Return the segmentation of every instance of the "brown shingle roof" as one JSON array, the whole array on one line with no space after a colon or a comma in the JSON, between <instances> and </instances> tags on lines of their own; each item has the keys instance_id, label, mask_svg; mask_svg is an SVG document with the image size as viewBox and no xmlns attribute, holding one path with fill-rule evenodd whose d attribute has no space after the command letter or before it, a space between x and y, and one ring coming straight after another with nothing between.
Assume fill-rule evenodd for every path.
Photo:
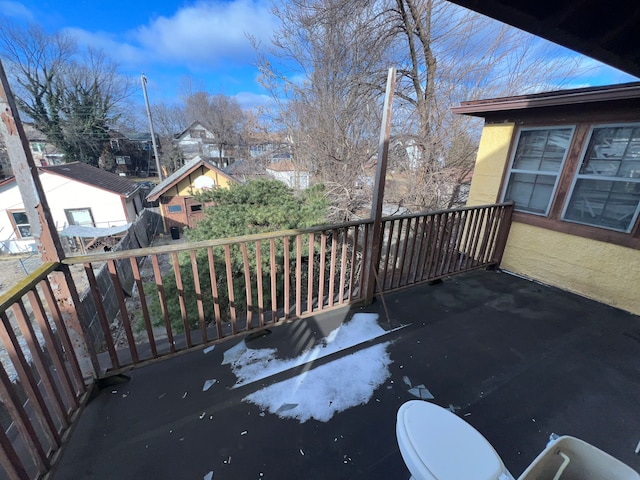
<instances>
[{"instance_id":1,"label":"brown shingle roof","mask_svg":"<svg viewBox=\"0 0 640 480\"><path fill-rule=\"evenodd\" d=\"M89 165L81 162L73 162L60 165L39 167L39 170L50 173L62 176L81 182L115 193L125 197L129 197L139 189L138 183L115 174Z\"/></svg>"}]
</instances>

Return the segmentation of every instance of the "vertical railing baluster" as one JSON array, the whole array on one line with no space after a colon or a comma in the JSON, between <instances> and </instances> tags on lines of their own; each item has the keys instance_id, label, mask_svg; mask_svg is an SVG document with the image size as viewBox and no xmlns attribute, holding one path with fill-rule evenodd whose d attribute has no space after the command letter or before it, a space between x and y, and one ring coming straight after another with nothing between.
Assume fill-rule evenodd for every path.
<instances>
[{"instance_id":1,"label":"vertical railing baluster","mask_svg":"<svg viewBox=\"0 0 640 480\"><path fill-rule=\"evenodd\" d=\"M365 223L364 230L364 236L362 252L362 259L360 271L358 291L358 299L362 299L366 297L365 284L365 275L367 274L368 252L370 239L369 238L370 225L372 225L372 221L368 221L370 222ZM379 264L372 267L379 269Z\"/></svg>"},{"instance_id":2,"label":"vertical railing baluster","mask_svg":"<svg viewBox=\"0 0 640 480\"><path fill-rule=\"evenodd\" d=\"M335 277L337 249L337 231L332 229L331 246L330 275L329 279L328 300L328 306L333 308L335 296Z\"/></svg>"},{"instance_id":3,"label":"vertical railing baluster","mask_svg":"<svg viewBox=\"0 0 640 480\"><path fill-rule=\"evenodd\" d=\"M159 302L162 314L170 350L171 353L175 353L176 350L174 337L166 300L166 294L162 278L161 272L157 255L151 255L154 278L158 294Z\"/></svg>"},{"instance_id":4,"label":"vertical railing baluster","mask_svg":"<svg viewBox=\"0 0 640 480\"><path fill-rule=\"evenodd\" d=\"M401 218L398 222L398 227L394 242L393 243L393 252L392 257L390 281L389 285L392 290L394 288L395 278L401 242L403 224L405 219Z\"/></svg>"},{"instance_id":5,"label":"vertical railing baluster","mask_svg":"<svg viewBox=\"0 0 640 480\"><path fill-rule=\"evenodd\" d=\"M225 257L225 261L227 280L227 284L229 303L230 315L232 331L232 335L237 333L237 324L236 309L234 293L233 276L231 261L231 256L230 247L229 243L224 245Z\"/></svg>"},{"instance_id":6,"label":"vertical railing baluster","mask_svg":"<svg viewBox=\"0 0 640 480\"><path fill-rule=\"evenodd\" d=\"M393 234L396 220L392 219L385 222L388 226L388 230L386 250L384 257L384 267L381 282L383 290L387 285L387 274L393 242ZM389 281L388 285L390 289L393 281Z\"/></svg>"},{"instance_id":7,"label":"vertical railing baluster","mask_svg":"<svg viewBox=\"0 0 640 480\"><path fill-rule=\"evenodd\" d=\"M148 340L152 355L152 358L157 358L158 356L156 344L150 317L144 289L136 257L129 257L135 283L137 287L142 313Z\"/></svg>"},{"instance_id":8,"label":"vertical railing baluster","mask_svg":"<svg viewBox=\"0 0 640 480\"><path fill-rule=\"evenodd\" d=\"M414 257L418 242L418 234L420 227L420 217L414 217L414 225L413 227L414 231L410 238L411 245L409 249L408 268L407 273L406 271L405 285L410 285L411 283L412 271L414 267Z\"/></svg>"},{"instance_id":9,"label":"vertical railing baluster","mask_svg":"<svg viewBox=\"0 0 640 480\"><path fill-rule=\"evenodd\" d=\"M269 247L270 251L270 259L271 301L271 322L273 323L277 322L277 286L276 267L275 244L275 239L271 238Z\"/></svg>"},{"instance_id":10,"label":"vertical railing baluster","mask_svg":"<svg viewBox=\"0 0 640 480\"><path fill-rule=\"evenodd\" d=\"M318 309L321 310L324 308L324 296L326 260L326 241L327 239L325 230L321 232L320 251L320 259L318 289L318 302L317 300Z\"/></svg>"},{"instance_id":11,"label":"vertical railing baluster","mask_svg":"<svg viewBox=\"0 0 640 480\"><path fill-rule=\"evenodd\" d=\"M313 289L314 281L313 283L314 275L314 257L315 245L314 234L310 232L308 239L309 243L308 252L308 271L307 294L307 313L312 313L313 309Z\"/></svg>"},{"instance_id":12,"label":"vertical railing baluster","mask_svg":"<svg viewBox=\"0 0 640 480\"><path fill-rule=\"evenodd\" d=\"M7 476L8 480L29 480L30 477L25 469L19 456L13 446L12 442L6 434L4 429L0 429L0 465ZM46 473L46 470L39 468L39 473Z\"/></svg>"},{"instance_id":13,"label":"vertical railing baluster","mask_svg":"<svg viewBox=\"0 0 640 480\"><path fill-rule=\"evenodd\" d=\"M468 234L469 238L467 249L467 258L465 264L465 269L468 269L474 266L474 258L475 240L476 232L478 229L478 225L481 219L481 209L474 209L474 213Z\"/></svg>"},{"instance_id":14,"label":"vertical railing baluster","mask_svg":"<svg viewBox=\"0 0 640 480\"><path fill-rule=\"evenodd\" d=\"M419 268L423 245L426 222L426 216L422 215L416 219L416 240L414 250L415 250L414 255L415 260L412 259L413 270L413 274L410 278L409 283L412 284L416 283Z\"/></svg>"},{"instance_id":15,"label":"vertical railing baluster","mask_svg":"<svg viewBox=\"0 0 640 480\"><path fill-rule=\"evenodd\" d=\"M295 277L296 299L295 311L297 317L301 317L301 312L302 294L301 290L302 272L302 237L300 233L296 237L296 262Z\"/></svg>"},{"instance_id":16,"label":"vertical railing baluster","mask_svg":"<svg viewBox=\"0 0 640 480\"><path fill-rule=\"evenodd\" d=\"M472 267L478 266L479 260L477 258L477 254L479 243L479 238L482 233L485 222L486 213L486 209L482 208L483 209L478 209L478 219L477 223L474 227L474 230L472 236L472 245L471 252Z\"/></svg>"},{"instance_id":17,"label":"vertical railing baluster","mask_svg":"<svg viewBox=\"0 0 640 480\"><path fill-rule=\"evenodd\" d=\"M348 301L352 300L354 285L356 275L356 271L357 255L358 245L359 225L355 225L353 232L353 242L351 260L350 273L349 282Z\"/></svg>"},{"instance_id":18,"label":"vertical railing baluster","mask_svg":"<svg viewBox=\"0 0 640 480\"><path fill-rule=\"evenodd\" d=\"M406 285L405 280L404 273L404 269L407 257L409 250L409 244L411 236L411 231L413 223L413 219L408 217L407 221L406 230L403 246L403 251L402 256L400 261L399 280L398 286L402 286Z\"/></svg>"},{"instance_id":19,"label":"vertical railing baluster","mask_svg":"<svg viewBox=\"0 0 640 480\"><path fill-rule=\"evenodd\" d=\"M290 267L290 242L289 237L284 236L283 240L284 250L283 260L284 280L284 319L286 320L290 318L290 274L291 276Z\"/></svg>"},{"instance_id":20,"label":"vertical railing baluster","mask_svg":"<svg viewBox=\"0 0 640 480\"><path fill-rule=\"evenodd\" d=\"M120 369L120 364L114 345L113 340L104 306L103 300L94 274L92 264L90 263L85 263L84 266L85 271L89 285L94 301L100 325L104 336L105 344L109 354L111 365L113 369Z\"/></svg>"},{"instance_id":21,"label":"vertical railing baluster","mask_svg":"<svg viewBox=\"0 0 640 480\"><path fill-rule=\"evenodd\" d=\"M77 357L57 302L54 297L48 277L46 277L40 281L40 286L56 328L56 332L66 353L66 357L71 369L72 377L74 380L76 397L84 392L84 381Z\"/></svg>"},{"instance_id":22,"label":"vertical railing baluster","mask_svg":"<svg viewBox=\"0 0 640 480\"><path fill-rule=\"evenodd\" d=\"M192 273L194 282L194 291L196 298L196 303L198 314L198 318L202 339L202 343L207 343L207 337L204 308L203 298L200 281L199 270L197 263L196 251L192 249L189 251L192 269Z\"/></svg>"},{"instance_id":23,"label":"vertical railing baluster","mask_svg":"<svg viewBox=\"0 0 640 480\"><path fill-rule=\"evenodd\" d=\"M116 298L118 302L122 324L125 330L127 341L132 358L133 364L138 363L139 359L133 334L122 288L117 271L116 265L114 260L108 260L108 268L113 286L115 291Z\"/></svg>"},{"instance_id":24,"label":"vertical railing baluster","mask_svg":"<svg viewBox=\"0 0 640 480\"><path fill-rule=\"evenodd\" d=\"M22 437L29 451L30 457L32 458L40 473L45 473L50 467L50 463L46 452L35 430L34 424L25 409L23 400L19 397L14 384L10 380L2 363L0 363L0 397L4 405L19 433ZM43 422L41 418L38 418L39 422ZM4 427L1 432L4 434Z\"/></svg>"},{"instance_id":25,"label":"vertical railing baluster","mask_svg":"<svg viewBox=\"0 0 640 480\"><path fill-rule=\"evenodd\" d=\"M191 331L187 312L185 294L178 256L176 252L171 252L172 263L174 271L174 277L176 282L176 286L181 315L182 322L184 330L184 335L186 343L186 347L189 348L192 346Z\"/></svg>"},{"instance_id":26,"label":"vertical railing baluster","mask_svg":"<svg viewBox=\"0 0 640 480\"><path fill-rule=\"evenodd\" d=\"M417 274L417 278L422 282L425 278L425 272L428 262L431 245L433 241L433 234L435 219L432 214L427 214L425 217L425 224L426 232L423 234L425 237L420 256L419 263L419 269Z\"/></svg>"},{"instance_id":27,"label":"vertical railing baluster","mask_svg":"<svg viewBox=\"0 0 640 480\"><path fill-rule=\"evenodd\" d=\"M243 260L243 264L245 284L246 313L246 326L245 328L247 331L251 329L251 325L253 316L253 302L250 270L248 258L247 247L246 242L241 242L241 251Z\"/></svg>"},{"instance_id":28,"label":"vertical railing baluster","mask_svg":"<svg viewBox=\"0 0 640 480\"><path fill-rule=\"evenodd\" d=\"M217 339L222 339L223 337L222 325L220 307L220 301L217 281L217 277L213 252L213 248L208 246L207 252L212 295L216 328Z\"/></svg>"},{"instance_id":29,"label":"vertical railing baluster","mask_svg":"<svg viewBox=\"0 0 640 480\"><path fill-rule=\"evenodd\" d=\"M452 253L450 257L449 263L447 265L447 273L456 273L458 269L458 265L460 257L460 245L463 235L464 229L464 225L466 221L466 217L467 211L463 210L458 212L457 219L455 226L456 234L454 244L452 248Z\"/></svg>"},{"instance_id":30,"label":"vertical railing baluster","mask_svg":"<svg viewBox=\"0 0 640 480\"><path fill-rule=\"evenodd\" d=\"M64 355L55 339L44 308L35 288L27 292L27 296L37 324L45 342L45 348L58 374L59 382L57 382L61 387L65 395L69 402L71 411L75 410L78 406L77 399L73 391L73 385L67 369L64 364ZM68 422L68 411L61 400L61 406L65 411L65 416Z\"/></svg>"},{"instance_id":31,"label":"vertical railing baluster","mask_svg":"<svg viewBox=\"0 0 640 480\"><path fill-rule=\"evenodd\" d=\"M45 391L49 399L48 404L52 407L61 423L63 428L67 428L69 424L69 418L60 394L54 384L51 371L47 365L38 338L37 338L23 302L21 299L12 305L13 312L21 332L31 355L31 360L37 371Z\"/></svg>"},{"instance_id":32,"label":"vertical railing baluster","mask_svg":"<svg viewBox=\"0 0 640 480\"><path fill-rule=\"evenodd\" d=\"M256 254L256 272L257 292L258 306L259 324L262 328L265 324L264 306L263 291L262 265L261 248L261 244L260 240L256 240L255 244Z\"/></svg>"},{"instance_id":33,"label":"vertical railing baluster","mask_svg":"<svg viewBox=\"0 0 640 480\"><path fill-rule=\"evenodd\" d=\"M39 388L36 380L25 357L9 320L7 316L4 312L0 312L0 318L2 327L0 329L0 340L4 346L17 373L23 387L47 438L52 442L56 449L60 447L61 443L61 439L52 417L47 407L46 402Z\"/></svg>"},{"instance_id":34,"label":"vertical railing baluster","mask_svg":"<svg viewBox=\"0 0 640 480\"><path fill-rule=\"evenodd\" d=\"M343 232L342 236L341 263L341 267L339 289L339 294L338 301L340 304L344 303L345 297L345 281L347 266L347 235L348 231L345 227L342 231Z\"/></svg>"}]
</instances>

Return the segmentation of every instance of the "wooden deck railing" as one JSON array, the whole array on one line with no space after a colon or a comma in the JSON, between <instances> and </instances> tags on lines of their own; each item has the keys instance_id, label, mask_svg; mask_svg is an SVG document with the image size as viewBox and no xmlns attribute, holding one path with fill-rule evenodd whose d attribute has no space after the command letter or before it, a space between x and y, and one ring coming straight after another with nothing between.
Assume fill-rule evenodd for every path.
<instances>
[{"instance_id":1,"label":"wooden deck railing","mask_svg":"<svg viewBox=\"0 0 640 480\"><path fill-rule=\"evenodd\" d=\"M54 294L49 274L57 268L56 264L50 263L42 266L0 298L0 334L2 363L0 367L0 418L2 425L0 432L0 464L7 478L14 479L36 478L49 470L52 455L60 448L63 436L70 426L75 414L86 397L88 387L83 378L73 345Z\"/></svg>"},{"instance_id":2,"label":"wooden deck railing","mask_svg":"<svg viewBox=\"0 0 640 480\"><path fill-rule=\"evenodd\" d=\"M510 226L512 204L500 204L383 219L381 252L370 253L372 222L368 221L207 241L67 258L62 263L81 272L73 278L78 291L86 290L80 299L85 330L94 337L86 340L98 378L219 340L228 336L363 300L368 269L374 268L377 294L499 263ZM0 337L6 354L0 367L0 417L3 421L0 433L0 465L9 478L33 478L47 471L52 455L59 449L61 438L87 392L68 331L52 290L49 275L59 266L48 263L0 299Z\"/></svg>"}]
</instances>

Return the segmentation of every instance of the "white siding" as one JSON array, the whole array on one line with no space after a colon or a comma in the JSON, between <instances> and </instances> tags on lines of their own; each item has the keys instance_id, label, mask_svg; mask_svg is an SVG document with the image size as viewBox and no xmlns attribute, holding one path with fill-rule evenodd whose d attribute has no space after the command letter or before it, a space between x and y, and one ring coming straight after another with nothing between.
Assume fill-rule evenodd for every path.
<instances>
[{"instance_id":1,"label":"white siding","mask_svg":"<svg viewBox=\"0 0 640 480\"><path fill-rule=\"evenodd\" d=\"M69 224L64 209L77 209L90 208L96 227L106 227L123 225L134 220L136 216L133 202L131 198L125 207L120 195L64 177L44 172L40 174L40 179L47 198L53 219L57 229L61 230ZM4 242L2 246L2 251L16 253L30 249L29 245L33 244L33 240L5 242L7 240L16 238L7 210L24 210L24 206L16 183L15 182L0 189L0 241Z\"/></svg>"}]
</instances>

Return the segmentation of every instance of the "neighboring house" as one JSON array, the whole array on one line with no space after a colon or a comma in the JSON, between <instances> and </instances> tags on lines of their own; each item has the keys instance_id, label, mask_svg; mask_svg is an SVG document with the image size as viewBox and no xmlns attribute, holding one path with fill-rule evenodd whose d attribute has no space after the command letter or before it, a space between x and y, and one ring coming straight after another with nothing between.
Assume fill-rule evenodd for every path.
<instances>
[{"instance_id":1,"label":"neighboring house","mask_svg":"<svg viewBox=\"0 0 640 480\"><path fill-rule=\"evenodd\" d=\"M514 97L464 102L453 110L457 113L483 117L485 121L468 202L475 205L506 201L515 201L515 212L501 267L544 283L556 286L640 315L640 83L559 91Z\"/></svg>"},{"instance_id":2,"label":"neighboring house","mask_svg":"<svg viewBox=\"0 0 640 480\"><path fill-rule=\"evenodd\" d=\"M107 170L115 172L115 173L145 177L156 174L156 165L151 136L149 133L130 133L124 134L115 130L109 130L109 136L110 138L108 147L101 156L100 162L102 167ZM160 148L159 138L156 136L156 145Z\"/></svg>"},{"instance_id":3,"label":"neighboring house","mask_svg":"<svg viewBox=\"0 0 640 480\"><path fill-rule=\"evenodd\" d=\"M194 198L197 193L208 189L221 187L225 188L238 181L218 168L208 160L197 156L164 180L153 189L146 198L150 203L159 200L165 231L169 231L173 226L181 230L186 227L191 229L203 216L203 205Z\"/></svg>"},{"instance_id":4,"label":"neighboring house","mask_svg":"<svg viewBox=\"0 0 640 480\"><path fill-rule=\"evenodd\" d=\"M225 145L220 152L220 146L214 134L201 123L196 121L194 122L181 133L177 135L174 143L183 154L186 162L196 157L204 158L208 158L210 163L220 168L224 168L230 165L234 160L234 150L232 146Z\"/></svg>"},{"instance_id":5,"label":"neighboring house","mask_svg":"<svg viewBox=\"0 0 640 480\"><path fill-rule=\"evenodd\" d=\"M34 127L32 123L22 123L23 127L29 143L29 147L36 166L58 165L64 161L64 154L60 153L55 146L48 141L45 135ZM0 139L0 179L11 177L13 176L13 169L4 143Z\"/></svg>"},{"instance_id":6,"label":"neighboring house","mask_svg":"<svg viewBox=\"0 0 640 480\"><path fill-rule=\"evenodd\" d=\"M281 160L271 164L269 164L266 168L267 173L271 175L276 179L284 183L291 188L298 189L307 189L310 185L311 173L305 169L295 165L293 161L289 160Z\"/></svg>"},{"instance_id":7,"label":"neighboring house","mask_svg":"<svg viewBox=\"0 0 640 480\"><path fill-rule=\"evenodd\" d=\"M58 151L58 149L51 143L50 143L45 135L34 127L33 124L27 123L23 123L23 127L28 140L30 149L36 166L58 165L64 161L64 154Z\"/></svg>"},{"instance_id":8,"label":"neighboring house","mask_svg":"<svg viewBox=\"0 0 640 480\"><path fill-rule=\"evenodd\" d=\"M61 230L70 225L77 225L103 228L125 225L133 221L143 208L138 184L127 179L83 163L76 162L55 166L39 167L39 176L57 229ZM17 253L35 249L34 241L16 179L12 177L0 183L0 244L3 253Z\"/></svg>"}]
</instances>

